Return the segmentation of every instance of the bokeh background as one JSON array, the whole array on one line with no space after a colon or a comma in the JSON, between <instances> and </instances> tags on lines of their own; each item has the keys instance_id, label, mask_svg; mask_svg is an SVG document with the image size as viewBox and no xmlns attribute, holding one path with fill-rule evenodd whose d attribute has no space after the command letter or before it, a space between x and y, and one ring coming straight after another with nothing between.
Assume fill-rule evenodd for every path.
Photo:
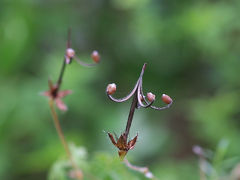
<instances>
[{"instance_id":1,"label":"bokeh background","mask_svg":"<svg viewBox=\"0 0 240 180\"><path fill-rule=\"evenodd\" d=\"M63 81L62 89L70 89L75 92L64 99L69 108L66 113L58 112L62 126L68 142L73 142L76 146L85 148L87 153L86 163L103 169L95 171L94 176L105 179L146 179L141 175L123 167L117 174L113 166L106 169L108 162L117 157L117 149L113 147L104 131L115 131L118 135L124 130L131 101L119 104L111 102L105 94L105 89L108 83L116 82L117 86L116 96L121 97L126 95L133 87L138 77L144 62L148 63L144 74L143 83L144 92L153 92L157 97L156 105L163 105L160 98L162 93L170 95L174 100L173 107L161 112L150 109L143 109L137 110L134 118L130 136L134 137L138 132L139 139L134 150L129 152L128 157L135 164L148 166L160 180L188 180L199 179L199 171L198 158L192 152L193 145L199 145L214 152L220 141L229 142L225 158L234 158L240 156L240 100L240 82L239 78L240 58L240 4L238 0L219 1L211 0L118 0L46 1L34 0L13 1L1 0L0 7L0 176L2 180L21 179L27 180L34 179L47 179L52 166L60 158L64 158L65 153L59 140L51 117L47 98L40 96L39 93L48 89L47 81L50 76L56 82L59 73L65 51L68 27L72 27L72 45L80 59L86 62L91 62L90 54L94 50L98 50L101 55L101 62L98 67L89 68L83 67L74 62L67 68ZM238 161L232 161L227 169L219 171L219 176L230 175Z\"/></svg>"}]
</instances>

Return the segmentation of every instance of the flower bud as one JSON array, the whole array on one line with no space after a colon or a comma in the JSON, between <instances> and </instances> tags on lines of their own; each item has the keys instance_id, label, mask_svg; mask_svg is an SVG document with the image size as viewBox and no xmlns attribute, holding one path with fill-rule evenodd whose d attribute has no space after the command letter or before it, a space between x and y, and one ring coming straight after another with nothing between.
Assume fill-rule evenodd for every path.
<instances>
[{"instance_id":1,"label":"flower bud","mask_svg":"<svg viewBox=\"0 0 240 180\"><path fill-rule=\"evenodd\" d=\"M146 177L150 179L153 179L154 177L154 175L150 172L149 171L143 174L145 174L145 178Z\"/></svg>"},{"instance_id":2,"label":"flower bud","mask_svg":"<svg viewBox=\"0 0 240 180\"><path fill-rule=\"evenodd\" d=\"M92 52L91 57L95 63L99 63L100 61L100 56L98 52L98 50L97 52L96 50Z\"/></svg>"},{"instance_id":3,"label":"flower bud","mask_svg":"<svg viewBox=\"0 0 240 180\"><path fill-rule=\"evenodd\" d=\"M203 150L200 146L196 145L195 147L194 145L192 149L195 154L199 156L203 156L204 155L204 151Z\"/></svg>"},{"instance_id":4,"label":"flower bud","mask_svg":"<svg viewBox=\"0 0 240 180\"><path fill-rule=\"evenodd\" d=\"M72 48L68 48L66 51L66 56L70 59L74 57L75 56L75 52Z\"/></svg>"},{"instance_id":5,"label":"flower bud","mask_svg":"<svg viewBox=\"0 0 240 180\"><path fill-rule=\"evenodd\" d=\"M150 92L148 94L147 92L147 97L148 101L152 102L153 101L155 100L155 95Z\"/></svg>"},{"instance_id":6,"label":"flower bud","mask_svg":"<svg viewBox=\"0 0 240 180\"><path fill-rule=\"evenodd\" d=\"M107 94L110 95L115 93L116 91L116 84L114 83L110 84L108 84L107 89Z\"/></svg>"},{"instance_id":7,"label":"flower bud","mask_svg":"<svg viewBox=\"0 0 240 180\"><path fill-rule=\"evenodd\" d=\"M171 97L165 94L163 94L162 97L162 101L167 104L171 104L172 102L172 101Z\"/></svg>"}]
</instances>

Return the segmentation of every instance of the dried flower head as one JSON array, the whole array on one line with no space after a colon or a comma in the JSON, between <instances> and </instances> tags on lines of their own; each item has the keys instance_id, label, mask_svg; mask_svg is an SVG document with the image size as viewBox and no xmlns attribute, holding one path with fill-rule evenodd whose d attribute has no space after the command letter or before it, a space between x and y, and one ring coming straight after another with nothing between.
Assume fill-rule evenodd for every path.
<instances>
[{"instance_id":1,"label":"dried flower head","mask_svg":"<svg viewBox=\"0 0 240 180\"><path fill-rule=\"evenodd\" d=\"M108 135L114 146L115 146L119 149L118 153L121 160L123 160L129 150L133 149L136 143L138 135L136 136L131 140L127 142L127 137L125 133L123 134L118 138L116 136L116 142L112 134L110 133L108 133Z\"/></svg>"},{"instance_id":2,"label":"dried flower head","mask_svg":"<svg viewBox=\"0 0 240 180\"><path fill-rule=\"evenodd\" d=\"M133 97L133 98L130 110L126 127L125 131L118 139L116 136L116 142L114 139L112 135L113 134L108 133L108 135L111 141L119 150L119 155L122 160L126 154L127 154L128 150L132 149L135 145L136 144L137 136L132 140L128 142L128 136L130 129L135 109L144 108L149 108L149 107L156 110L163 110L170 107L172 103L172 100L168 95L168 99L165 94L164 99L166 99L169 101L163 101L168 105L166 105L162 107L157 107L152 105L155 101L155 95L152 93L147 93L146 99L143 92L142 83L142 78L146 67L146 63L145 63L142 68L141 74L140 75L134 88L133 89L126 97L118 99L113 97L112 94L114 94L116 90L116 85L113 83L108 85L106 89L106 93L109 98L113 101L119 103L124 102ZM171 100L170 102L169 97Z\"/></svg>"},{"instance_id":3,"label":"dried flower head","mask_svg":"<svg viewBox=\"0 0 240 180\"><path fill-rule=\"evenodd\" d=\"M57 85L53 85L52 81L49 78L49 90L42 93L42 95L46 96L55 101L56 104L58 108L62 111L66 111L67 109L67 107L62 100L63 97L67 96L67 95L72 93L72 91L70 90L65 90L59 91L59 86Z\"/></svg>"},{"instance_id":4,"label":"dried flower head","mask_svg":"<svg viewBox=\"0 0 240 180\"><path fill-rule=\"evenodd\" d=\"M161 107L157 107L152 105L155 100L155 95L152 93L148 93L147 96L145 96L144 96L142 84L142 78L146 67L146 63L145 63L142 68L142 70L139 78L133 89L128 95L123 98L117 99L110 95L113 95L108 93L108 89L109 85L114 86L113 83L108 85L106 89L106 93L110 100L120 103L126 101L135 95L137 98L137 107L139 108L144 107L142 108L147 108L149 107L156 110L163 110L169 108L172 104L173 100L167 95L163 94L162 98L169 100L167 101L163 101L168 105ZM148 98L146 99L145 97L146 97Z\"/></svg>"}]
</instances>

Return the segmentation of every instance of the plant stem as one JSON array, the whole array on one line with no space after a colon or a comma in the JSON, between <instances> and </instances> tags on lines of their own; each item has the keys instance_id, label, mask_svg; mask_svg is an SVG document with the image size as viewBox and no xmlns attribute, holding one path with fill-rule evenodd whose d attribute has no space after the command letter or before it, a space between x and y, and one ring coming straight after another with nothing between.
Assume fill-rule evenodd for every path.
<instances>
[{"instance_id":1,"label":"plant stem","mask_svg":"<svg viewBox=\"0 0 240 180\"><path fill-rule=\"evenodd\" d=\"M124 133L127 139L130 129L131 125L135 110L137 106L138 101L137 96L137 90L134 94L130 110L127 123L125 131L125 133Z\"/></svg>"},{"instance_id":2,"label":"plant stem","mask_svg":"<svg viewBox=\"0 0 240 180\"><path fill-rule=\"evenodd\" d=\"M60 88L60 86L62 82L63 75L65 70L66 64L66 59L65 56L63 62L59 77L57 83L58 91ZM67 44L67 48L70 48L71 46L71 28L69 28L68 31L68 37Z\"/></svg>"},{"instance_id":3,"label":"plant stem","mask_svg":"<svg viewBox=\"0 0 240 180\"><path fill-rule=\"evenodd\" d=\"M59 91L60 87L60 86L62 82L63 76L65 70L66 64L65 58L64 58L62 66L59 77L57 83L57 87Z\"/></svg>"},{"instance_id":4,"label":"plant stem","mask_svg":"<svg viewBox=\"0 0 240 180\"><path fill-rule=\"evenodd\" d=\"M199 159L199 169L200 173L199 171L200 175L200 180L207 180L206 176L203 170L205 167L204 168L205 164L204 166L205 162L204 157L200 156Z\"/></svg>"},{"instance_id":5,"label":"plant stem","mask_svg":"<svg viewBox=\"0 0 240 180\"><path fill-rule=\"evenodd\" d=\"M63 145L69 159L70 158L71 160L71 154L68 146L65 140L65 138L61 128L60 123L58 119L58 117L53 105L53 100L50 100L49 103L51 111L51 112L54 122L56 129L62 144L63 144Z\"/></svg>"},{"instance_id":6,"label":"plant stem","mask_svg":"<svg viewBox=\"0 0 240 180\"><path fill-rule=\"evenodd\" d=\"M126 159L124 159L124 162L127 167L131 169L139 172L145 175L146 178L157 180L157 178L149 171L148 167L142 167L136 166L132 164Z\"/></svg>"},{"instance_id":7,"label":"plant stem","mask_svg":"<svg viewBox=\"0 0 240 180\"><path fill-rule=\"evenodd\" d=\"M81 180L83 176L81 171L77 166L74 161L72 157L72 155L69 149L68 145L66 141L62 130L60 124L56 111L55 111L53 103L54 101L51 99L49 102L49 104L53 120L54 120L54 124L56 129L61 142L63 145L67 155L71 163L73 168L74 168L76 172L79 172L79 174L76 178L80 180Z\"/></svg>"}]
</instances>

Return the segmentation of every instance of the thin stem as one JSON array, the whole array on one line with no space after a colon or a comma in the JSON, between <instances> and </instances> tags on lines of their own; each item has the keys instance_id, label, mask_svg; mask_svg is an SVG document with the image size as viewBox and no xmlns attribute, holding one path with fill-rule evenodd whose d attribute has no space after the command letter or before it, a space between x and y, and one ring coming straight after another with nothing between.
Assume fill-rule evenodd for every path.
<instances>
[{"instance_id":1,"label":"thin stem","mask_svg":"<svg viewBox=\"0 0 240 180\"><path fill-rule=\"evenodd\" d=\"M62 82L63 76L65 70L66 64L66 59L65 56L63 62L59 77L57 82L57 86L59 90L60 88L60 86ZM71 28L69 28L68 31L67 47L68 48L72 47L71 46Z\"/></svg>"},{"instance_id":2,"label":"thin stem","mask_svg":"<svg viewBox=\"0 0 240 180\"><path fill-rule=\"evenodd\" d=\"M141 80L144 73L144 71L146 67L146 63L144 63L140 76L136 84L134 90L130 93L131 95L133 91L134 92L133 97L132 103L131 105L129 114L127 123L125 131L125 133L124 133L127 139L131 125L135 110L137 108L138 102L138 94L139 84ZM140 85L141 87L141 84Z\"/></svg>"},{"instance_id":3,"label":"thin stem","mask_svg":"<svg viewBox=\"0 0 240 180\"><path fill-rule=\"evenodd\" d=\"M138 86L139 81L137 81L137 82L133 89L126 97L122 98L119 99L115 98L107 93L107 89L106 88L106 93L109 99L115 102L116 102L120 103L126 101L131 98L136 91L136 90Z\"/></svg>"},{"instance_id":4,"label":"thin stem","mask_svg":"<svg viewBox=\"0 0 240 180\"><path fill-rule=\"evenodd\" d=\"M74 57L77 62L81 65L87 67L92 67L98 65L97 63L93 63L89 64L91 63L86 63L82 61L77 57L76 56Z\"/></svg>"},{"instance_id":5,"label":"thin stem","mask_svg":"<svg viewBox=\"0 0 240 180\"><path fill-rule=\"evenodd\" d=\"M170 108L171 104L172 106L172 101L169 105L168 103L167 105L162 107L150 106L152 109L158 110L162 110Z\"/></svg>"},{"instance_id":6,"label":"thin stem","mask_svg":"<svg viewBox=\"0 0 240 180\"><path fill-rule=\"evenodd\" d=\"M75 177L80 180L81 180L83 176L82 173L82 171L78 168L73 159L70 150L66 141L62 130L60 124L57 114L54 108L53 102L52 98L49 102L49 104L53 120L54 120L54 124L56 129L61 142L62 143L68 157L72 165L72 166L75 170L79 172L79 176Z\"/></svg>"},{"instance_id":7,"label":"thin stem","mask_svg":"<svg viewBox=\"0 0 240 180\"><path fill-rule=\"evenodd\" d=\"M157 178L149 171L148 167L141 167L133 165L125 158L124 161L125 165L129 168L133 170L137 171L145 175L145 177L150 178L148 179L153 179L157 180Z\"/></svg>"},{"instance_id":8,"label":"thin stem","mask_svg":"<svg viewBox=\"0 0 240 180\"><path fill-rule=\"evenodd\" d=\"M66 59L65 56L63 62L59 77L57 83L57 92L59 90L61 85L65 69L66 65ZM69 28L68 31L67 47L68 48L72 47L71 46L71 28Z\"/></svg>"},{"instance_id":9,"label":"thin stem","mask_svg":"<svg viewBox=\"0 0 240 180\"><path fill-rule=\"evenodd\" d=\"M207 180L206 176L203 169L205 168L204 165L205 167L204 163L205 165L205 161L204 157L200 156L199 159L199 166L200 180Z\"/></svg>"},{"instance_id":10,"label":"thin stem","mask_svg":"<svg viewBox=\"0 0 240 180\"><path fill-rule=\"evenodd\" d=\"M127 139L131 125L135 110L137 107L138 101L137 92L135 92L133 98L129 114L127 123L125 131L125 133L124 133Z\"/></svg>"},{"instance_id":11,"label":"thin stem","mask_svg":"<svg viewBox=\"0 0 240 180\"><path fill-rule=\"evenodd\" d=\"M66 64L65 58L64 58L62 66L59 77L57 83L57 88L60 89L60 86L62 82L63 76L65 70Z\"/></svg>"},{"instance_id":12,"label":"thin stem","mask_svg":"<svg viewBox=\"0 0 240 180\"><path fill-rule=\"evenodd\" d=\"M59 122L57 114L53 106L53 100L50 100L49 103L51 111L52 116L54 121L55 126L60 139L63 145L69 159L70 158L71 160L71 154L68 146L65 140L65 138L60 125L60 122Z\"/></svg>"},{"instance_id":13,"label":"thin stem","mask_svg":"<svg viewBox=\"0 0 240 180\"><path fill-rule=\"evenodd\" d=\"M154 102L156 100L152 100L154 101L147 103L149 102L145 101L146 105L143 104L141 100L141 96L142 97L144 101L145 99L144 100L144 95L141 91L142 85L142 79L143 78L139 79L139 85L137 91L138 97L137 95L139 106L140 107L147 108L151 106Z\"/></svg>"}]
</instances>

